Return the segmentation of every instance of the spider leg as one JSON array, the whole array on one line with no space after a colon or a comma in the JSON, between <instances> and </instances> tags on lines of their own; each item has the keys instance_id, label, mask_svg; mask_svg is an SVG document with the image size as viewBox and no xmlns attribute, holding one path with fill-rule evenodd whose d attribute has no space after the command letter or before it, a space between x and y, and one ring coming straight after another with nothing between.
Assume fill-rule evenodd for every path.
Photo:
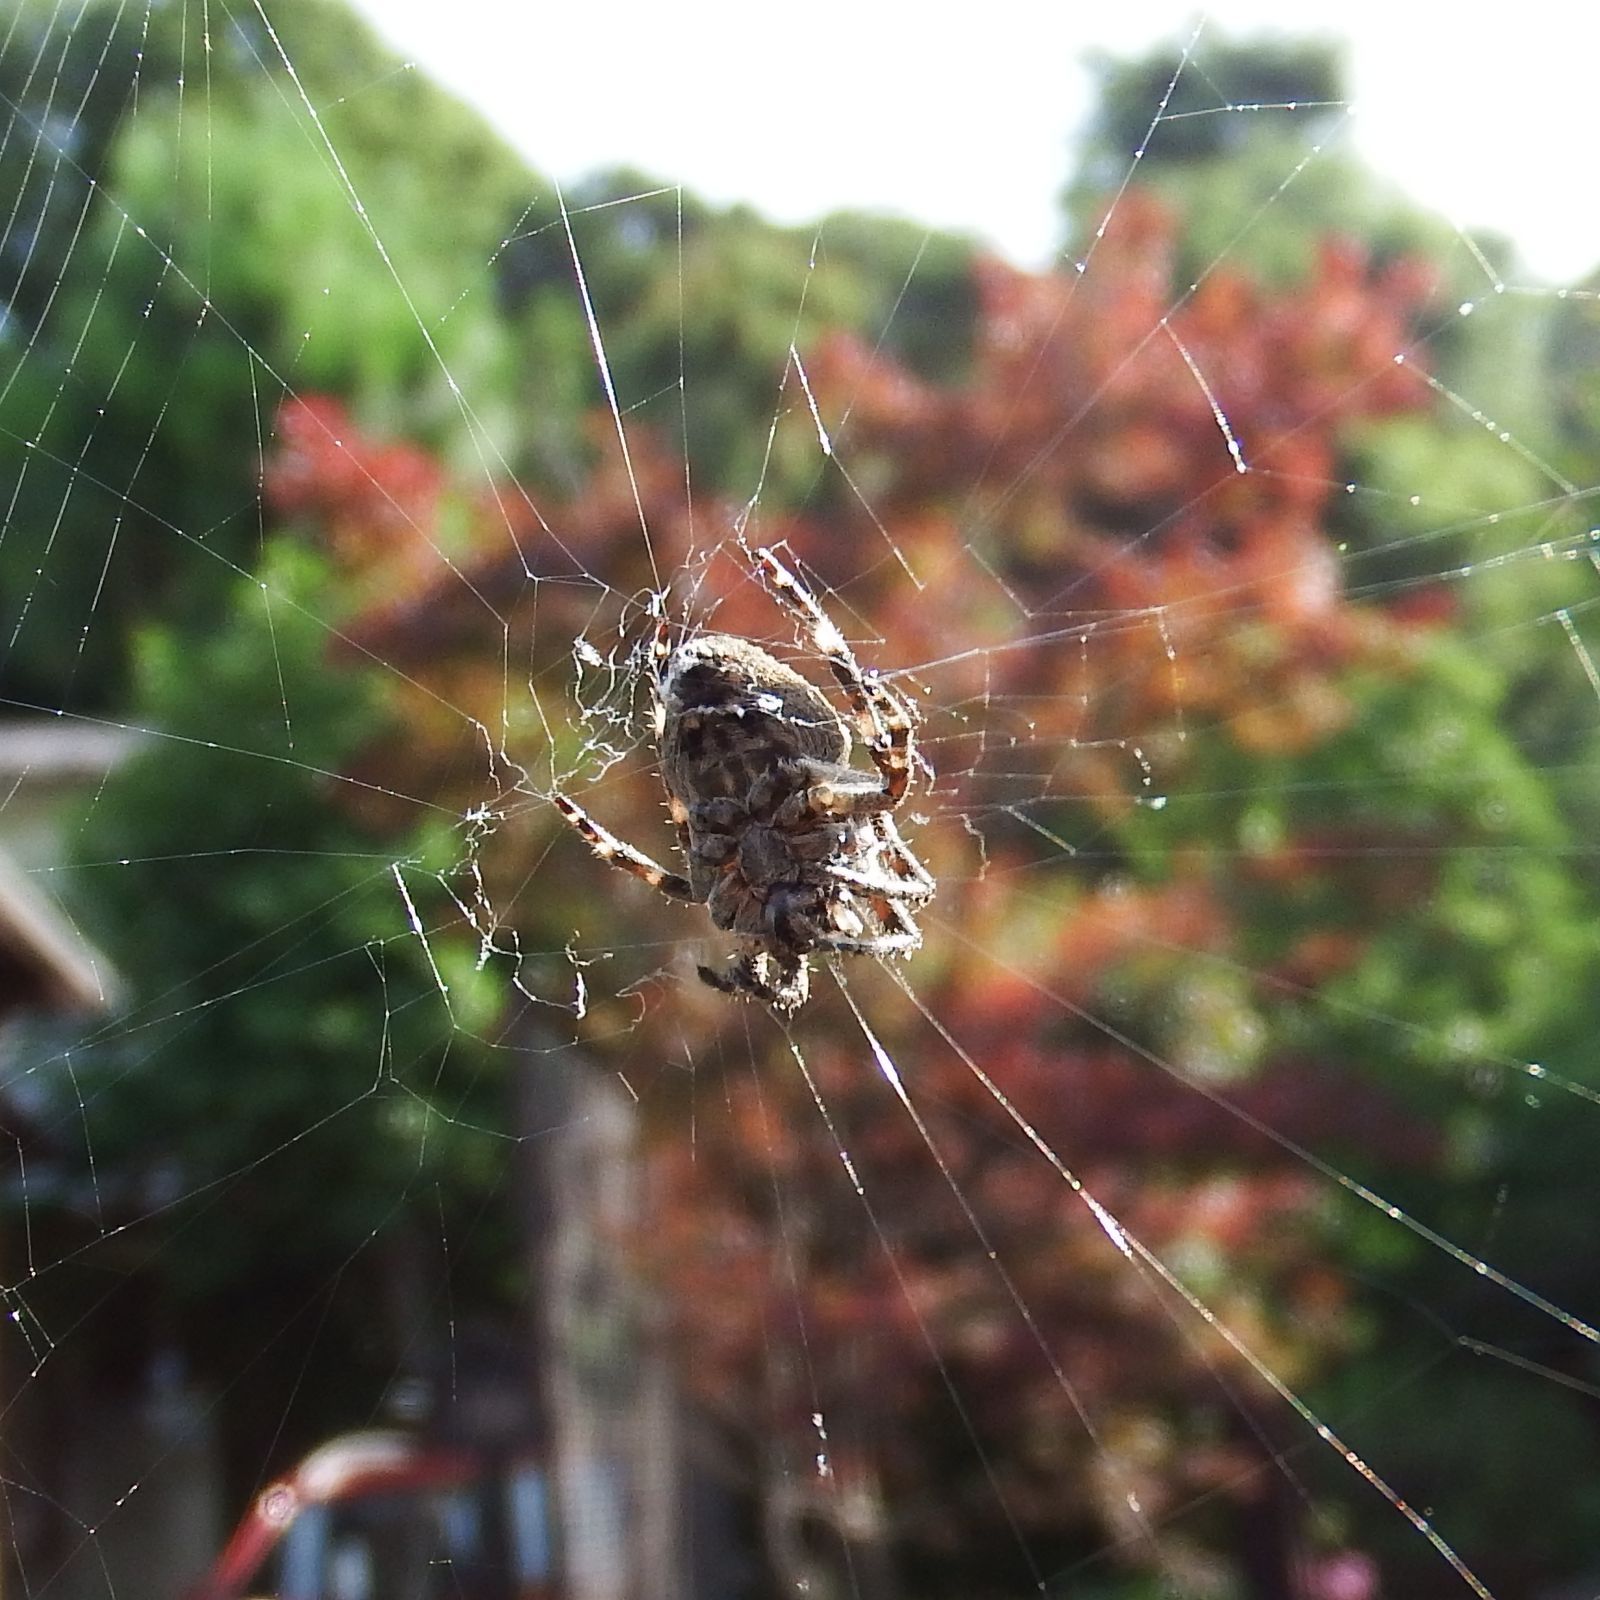
<instances>
[{"instance_id":1,"label":"spider leg","mask_svg":"<svg viewBox=\"0 0 1600 1600\"><path fill-rule=\"evenodd\" d=\"M793 796L780 807L772 825L790 830L785 841L792 857L803 866L802 881L819 882L825 878L862 885L892 897L930 899L936 891L935 881L898 833L886 813L878 809L864 825L842 833L840 823L820 825L814 820L820 807L813 808L820 789L826 789L825 800L844 785L834 783L833 771L853 778L870 799L883 797L866 774L847 768L824 769L819 765L814 770L831 774L826 779ZM808 869L821 865L820 875Z\"/></svg>"},{"instance_id":2,"label":"spider leg","mask_svg":"<svg viewBox=\"0 0 1600 1600\"><path fill-rule=\"evenodd\" d=\"M823 883L843 883L888 900L922 900L931 898L933 889L913 878L892 876L882 872L862 870L839 863L827 863L815 868L815 878L808 869L801 881Z\"/></svg>"},{"instance_id":3,"label":"spider leg","mask_svg":"<svg viewBox=\"0 0 1600 1600\"><path fill-rule=\"evenodd\" d=\"M913 707L884 683L875 671L861 669L845 638L804 584L766 547L753 552L754 563L772 587L775 597L805 624L812 645L824 656L834 677L849 699L862 737L881 779L880 789L885 809L899 806L909 788L913 764L912 743L917 720Z\"/></svg>"},{"instance_id":4,"label":"spider leg","mask_svg":"<svg viewBox=\"0 0 1600 1600\"><path fill-rule=\"evenodd\" d=\"M911 705L886 687L873 672L865 681L864 692L871 694L878 704L878 717L884 730L882 737L868 741L868 752L881 777L886 810L898 807L909 791L913 766L913 738L916 725L916 714Z\"/></svg>"},{"instance_id":5,"label":"spider leg","mask_svg":"<svg viewBox=\"0 0 1600 1600\"><path fill-rule=\"evenodd\" d=\"M751 938L760 938L766 930L764 903L758 896L752 894L739 875L722 871L716 876L706 902L714 925Z\"/></svg>"},{"instance_id":6,"label":"spider leg","mask_svg":"<svg viewBox=\"0 0 1600 1600\"><path fill-rule=\"evenodd\" d=\"M897 804L880 777L849 766L815 761L798 763L798 777L806 784L781 803L773 817L774 826L787 829L818 815L842 817L888 810Z\"/></svg>"},{"instance_id":7,"label":"spider leg","mask_svg":"<svg viewBox=\"0 0 1600 1600\"><path fill-rule=\"evenodd\" d=\"M663 690L667 667L672 654L668 633L668 624L664 616L658 623L651 648L651 671L654 703L653 712L654 733L658 746L665 728L667 713Z\"/></svg>"},{"instance_id":8,"label":"spider leg","mask_svg":"<svg viewBox=\"0 0 1600 1600\"><path fill-rule=\"evenodd\" d=\"M756 954L747 953L735 958L719 970L703 965L697 965L696 972L701 981L710 987L733 997L753 998L784 1009L793 1009L800 1001L785 999L779 985L768 982L756 968L760 958Z\"/></svg>"},{"instance_id":9,"label":"spider leg","mask_svg":"<svg viewBox=\"0 0 1600 1600\"><path fill-rule=\"evenodd\" d=\"M791 1012L804 1003L809 993L809 969L803 956L782 957L762 950L746 950L720 970L701 965L696 969L701 981L720 992L734 996L748 996L762 1001L781 1011Z\"/></svg>"},{"instance_id":10,"label":"spider leg","mask_svg":"<svg viewBox=\"0 0 1600 1600\"><path fill-rule=\"evenodd\" d=\"M700 900L689 880L669 871L651 858L620 839L593 819L574 802L562 795L556 794L551 797L558 812L577 831L597 857L629 872L670 898L691 902Z\"/></svg>"},{"instance_id":11,"label":"spider leg","mask_svg":"<svg viewBox=\"0 0 1600 1600\"><path fill-rule=\"evenodd\" d=\"M698 863L710 868L721 868L734 859L737 852L737 841L731 833L708 833L693 834L687 843L687 852L692 863Z\"/></svg>"},{"instance_id":12,"label":"spider leg","mask_svg":"<svg viewBox=\"0 0 1600 1600\"><path fill-rule=\"evenodd\" d=\"M684 808L684 820L692 824L703 834L724 834L734 830L747 814L747 808L727 797L698 801L694 805ZM674 813L682 803L674 802Z\"/></svg>"},{"instance_id":13,"label":"spider leg","mask_svg":"<svg viewBox=\"0 0 1600 1600\"><path fill-rule=\"evenodd\" d=\"M883 956L911 954L921 947L921 935L919 930L912 926L902 931L855 938L842 935L825 936L818 941L819 947L832 952Z\"/></svg>"},{"instance_id":14,"label":"spider leg","mask_svg":"<svg viewBox=\"0 0 1600 1600\"><path fill-rule=\"evenodd\" d=\"M751 966L751 958L747 955L733 959L720 970L701 964L696 967L697 976L708 986L730 995L757 993L757 981Z\"/></svg>"},{"instance_id":15,"label":"spider leg","mask_svg":"<svg viewBox=\"0 0 1600 1600\"><path fill-rule=\"evenodd\" d=\"M843 824L814 825L787 833L784 839L785 848L793 861L803 867L825 862L842 857L848 853L852 841L850 831ZM810 881L802 871L801 876L804 881Z\"/></svg>"},{"instance_id":16,"label":"spider leg","mask_svg":"<svg viewBox=\"0 0 1600 1600\"><path fill-rule=\"evenodd\" d=\"M688 876L693 898L698 903L709 903L713 894L725 879L724 864L720 861L711 860L697 848L688 853L689 872Z\"/></svg>"},{"instance_id":17,"label":"spider leg","mask_svg":"<svg viewBox=\"0 0 1600 1600\"><path fill-rule=\"evenodd\" d=\"M838 953L883 956L908 955L921 948L922 934L903 898L894 898L881 891L870 888L866 892L875 899L873 914L877 923L877 931L853 931L842 926L831 932L820 933L816 941L819 948Z\"/></svg>"},{"instance_id":18,"label":"spider leg","mask_svg":"<svg viewBox=\"0 0 1600 1600\"><path fill-rule=\"evenodd\" d=\"M922 941L921 932L903 899L892 898L880 892L873 912L878 920L878 931L855 935L844 929L819 937L819 947L844 953L871 954L880 956L909 954L920 948Z\"/></svg>"},{"instance_id":19,"label":"spider leg","mask_svg":"<svg viewBox=\"0 0 1600 1600\"><path fill-rule=\"evenodd\" d=\"M873 855L879 861L886 860L895 871L923 897L931 899L936 892L937 886L933 876L912 851L887 816L879 815L874 820L874 829L880 845Z\"/></svg>"},{"instance_id":20,"label":"spider leg","mask_svg":"<svg viewBox=\"0 0 1600 1600\"><path fill-rule=\"evenodd\" d=\"M718 882L721 870L735 855L736 841L723 831L704 830L697 832L691 827L691 812L677 796L669 794L668 809L675 826L680 853L688 865L688 880L695 902L707 902Z\"/></svg>"},{"instance_id":21,"label":"spider leg","mask_svg":"<svg viewBox=\"0 0 1600 1600\"><path fill-rule=\"evenodd\" d=\"M851 937L863 936L870 926L869 917L857 909L849 890L818 893L818 886L802 880L771 890L762 909L762 933L775 950L803 952L836 935Z\"/></svg>"}]
</instances>

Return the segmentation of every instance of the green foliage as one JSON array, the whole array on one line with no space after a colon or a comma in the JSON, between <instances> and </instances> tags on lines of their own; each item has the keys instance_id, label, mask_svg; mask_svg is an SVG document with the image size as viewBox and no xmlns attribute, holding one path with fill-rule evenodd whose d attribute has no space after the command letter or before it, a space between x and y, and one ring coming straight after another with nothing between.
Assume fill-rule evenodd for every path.
<instances>
[{"instance_id":1,"label":"green foliage","mask_svg":"<svg viewBox=\"0 0 1600 1600\"><path fill-rule=\"evenodd\" d=\"M1594 1489L1592 1434L1582 1414L1548 1378L1516 1367L1500 1357L1503 1345L1488 1353L1441 1350L1438 1339L1392 1340L1384 1355L1354 1365L1312 1397L1368 1459L1381 1457L1392 1482L1403 1484L1456 1549L1472 1551L1475 1568L1496 1596L1540 1593L1551 1570L1570 1570L1575 1550L1583 1560L1600 1501ZM1438 1572L1437 1557L1401 1517L1374 1515L1363 1519L1362 1542L1380 1561L1385 1593L1446 1596L1458 1585ZM1333 1463L1307 1460L1304 1470L1315 1485L1333 1487Z\"/></svg>"},{"instance_id":2,"label":"green foliage","mask_svg":"<svg viewBox=\"0 0 1600 1600\"><path fill-rule=\"evenodd\" d=\"M126 688L128 640L147 617L203 625L221 607L231 571L253 567L260 550L259 466L285 393L332 392L368 427L425 444L465 477L575 486L593 461L583 419L604 400L559 199L469 111L381 48L352 12L321 0L284 0L230 15L212 36L193 7L142 14L101 3L71 35L69 69L8 87L24 110L0 173L0 210L48 206L21 282L6 285L9 334L28 355L0 398L0 480L14 482L0 554L0 629L12 636L3 689L15 699L56 707L113 705ZM771 414L791 341L805 347L822 328L855 327L922 350L931 365L963 347L964 250L916 231L831 223L812 263L812 240L739 209L723 214L627 173L595 178L564 198L622 407L684 443L700 489L748 491L761 475L765 435L748 418ZM132 76L107 75L76 120L57 113L95 46L122 62L146 50L134 105ZM195 62L204 64L204 111L197 111Z\"/></svg>"},{"instance_id":3,"label":"green foliage","mask_svg":"<svg viewBox=\"0 0 1600 1600\"><path fill-rule=\"evenodd\" d=\"M965 358L973 313L968 246L913 226L840 214L809 230L777 228L746 207L720 212L630 169L599 174L564 195L571 243L557 207L544 200L523 219L497 270L528 352L526 414L546 452L531 463L568 484L578 482L589 460L575 425L586 410L603 402L571 256L575 245L606 346L607 358L622 406L683 448L700 490L742 496L762 477L768 439L749 419L772 415L792 346L805 352L828 330L860 331L923 372L948 374ZM773 496L804 494L815 467L780 463L765 485Z\"/></svg>"},{"instance_id":4,"label":"green foliage","mask_svg":"<svg viewBox=\"0 0 1600 1600\"><path fill-rule=\"evenodd\" d=\"M95 120L33 121L38 160L18 171L0 166L0 201L27 205L45 171L56 195L37 259L10 301L28 354L0 401L0 478L15 482L0 559L7 634L22 623L8 666L7 692L43 704L105 704L123 690L128 639L147 616L204 621L220 608L232 569L253 567L259 552L258 471L276 405L290 386L333 388L387 426L427 439L457 464L506 458L520 437L516 353L495 299L490 262L538 183L470 112L384 52L348 10L313 0L272 5L274 40L258 12L231 17L207 49L207 19L192 7L156 10L134 116L108 91L90 101ZM119 61L143 47L142 15L104 4L73 35L75 51L97 39ZM204 61L205 113L197 114L192 84L164 63Z\"/></svg>"},{"instance_id":5,"label":"green foliage","mask_svg":"<svg viewBox=\"0 0 1600 1600\"><path fill-rule=\"evenodd\" d=\"M336 776L384 726L372 685L327 663L328 632L307 607L328 601L325 579L302 550L272 545L261 580L237 583L222 622L207 638L154 628L141 637L137 683L140 720L153 728L147 747L108 783L82 833L84 922L111 954L135 1000L122 1047L103 1058L92 1087L98 1160L109 1170L169 1174L187 1200L173 1219L184 1244L161 1255L162 1270L180 1294L204 1299L285 1273L314 1281L413 1205L463 1204L498 1178L498 1147L467 1128L499 1121L498 1077L473 1041L498 1008L498 979L474 970L475 947L441 935L422 948L396 878L427 918L443 899L436 875L452 865L459 842L441 817L402 841L374 838L349 816L351 787Z\"/></svg>"},{"instance_id":6,"label":"green foliage","mask_svg":"<svg viewBox=\"0 0 1600 1600\"><path fill-rule=\"evenodd\" d=\"M61 27L61 9L50 0L18 0L10 9L0 57L0 190L4 235L0 251L0 301L5 311L2 349L38 333L79 233L87 195L86 180L102 180L120 119L134 92L136 74L168 78L174 65L160 38L146 39L142 62L133 52L117 48L119 19L113 6L85 7L72 28Z\"/></svg>"},{"instance_id":7,"label":"green foliage","mask_svg":"<svg viewBox=\"0 0 1600 1600\"><path fill-rule=\"evenodd\" d=\"M1207 275L1222 261L1269 283L1284 284L1305 278L1320 244L1332 235L1359 238L1381 259L1414 253L1450 267L1463 296L1484 288L1482 271L1446 223L1426 215L1340 147L1349 111L1338 48L1322 42L1228 41L1208 32L1187 60L1176 45L1132 61L1101 60L1099 109L1085 136L1085 151L1064 200L1070 226L1068 248L1082 255L1136 157L1137 186L1157 194L1184 219L1183 242L1172 269L1174 294Z\"/></svg>"},{"instance_id":8,"label":"green foliage","mask_svg":"<svg viewBox=\"0 0 1600 1600\"><path fill-rule=\"evenodd\" d=\"M1117 183L1137 151L1142 162L1175 168L1235 158L1263 127L1326 136L1344 114L1343 66L1338 50L1325 42L1257 39L1249 42L1227 41L1207 28L1199 45L1186 56L1178 47L1163 48L1133 61L1101 56L1094 62L1100 79L1097 114L1080 156L1079 182ZM1243 115L1230 114L1228 107L1250 107Z\"/></svg>"},{"instance_id":9,"label":"green foliage","mask_svg":"<svg viewBox=\"0 0 1600 1600\"><path fill-rule=\"evenodd\" d=\"M1270 970L1302 937L1337 929L1358 940L1362 958L1306 1006L1287 1000L1272 1027L1277 1046L1336 1054L1376 1075L1402 1099L1412 1098L1446 1125L1470 1071L1541 1058L1593 1033L1584 977L1600 952L1593 892L1573 870L1580 843L1536 754L1521 746L1507 712L1508 682L1496 659L1447 632L1418 635L1408 662L1347 677L1344 732L1309 751L1254 758L1248 785L1228 782L1241 756L1222 736L1197 750L1182 790L1160 811L1140 807L1122 831L1130 857L1155 877L1199 853L1215 858L1219 884L1240 909L1251 970Z\"/></svg>"},{"instance_id":10,"label":"green foliage","mask_svg":"<svg viewBox=\"0 0 1600 1600\"><path fill-rule=\"evenodd\" d=\"M1230 793L1222 775L1239 770L1219 740L1207 771L1163 813L1139 812L1132 828L1143 860L1218 849L1217 871L1251 935L1246 971L1274 973L1304 939L1339 931L1359 940L1360 959L1315 993L1293 982L1269 994L1265 1025L1275 1048L1379 1088L1390 1111L1342 1140L1323 1134L1314 1153L1582 1318L1600 1313L1587 1263L1589 1222L1600 1203L1585 1105L1547 1076L1590 1096L1600 1091L1592 1043L1600 1024L1592 976L1600 949L1600 912L1582 841L1538 745L1522 742L1507 642L1486 651L1453 633L1423 635L1409 669L1353 677L1347 730L1308 756L1256 765L1243 793ZM1582 1546L1583 1509L1573 1501L1589 1448L1578 1412L1546 1378L1517 1372L1499 1361L1557 1362L1561 1341L1512 1297L1430 1249L1386 1213L1345 1194L1336 1209L1338 1255L1368 1283L1359 1354L1308 1396L1315 1407L1385 1462L1385 1473L1436 1508L1441 1527L1499 1592L1523 1592L1547 1562L1561 1569ZM1384 1572L1410 1593L1432 1581L1427 1552L1378 1506L1358 1507L1361 1544L1382 1556ZM1582 723L1588 688L1575 669L1565 673L1565 717ZM1305 849L1304 871L1261 878L1255 863ZM1472 1357L1450 1342L1452 1333L1480 1342L1488 1354ZM1541 1529L1534 1543L1514 1531L1529 1516ZM1561 658L1538 654L1537 667L1552 676ZM1431 1145L1435 1160L1419 1168L1415 1157Z\"/></svg>"},{"instance_id":11,"label":"green foliage","mask_svg":"<svg viewBox=\"0 0 1600 1600\"><path fill-rule=\"evenodd\" d=\"M1593 907L1567 867L1576 844L1539 770L1515 744L1500 714L1506 685L1491 663L1455 639L1434 640L1415 678L1367 678L1352 685L1357 713L1351 732L1329 749L1329 783L1348 788L1341 826L1348 837L1387 837L1425 858L1423 891L1403 923L1381 926L1351 985L1335 987L1334 1004L1372 1022L1404 1016L1418 1027L1396 1041L1391 1021L1384 1052L1456 1072L1477 1061L1516 1061L1556 1044L1573 1024L1573 1000L1599 951Z\"/></svg>"}]
</instances>

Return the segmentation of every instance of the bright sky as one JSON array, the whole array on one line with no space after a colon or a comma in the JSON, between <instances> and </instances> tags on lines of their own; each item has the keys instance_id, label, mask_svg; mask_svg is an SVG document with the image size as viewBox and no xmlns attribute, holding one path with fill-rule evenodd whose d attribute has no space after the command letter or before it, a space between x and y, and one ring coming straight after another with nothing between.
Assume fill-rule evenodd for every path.
<instances>
[{"instance_id":1,"label":"bright sky","mask_svg":"<svg viewBox=\"0 0 1600 1600\"><path fill-rule=\"evenodd\" d=\"M747 200L778 221L801 222L842 206L887 211L981 235L1024 264L1043 264L1058 233L1057 194L1071 166L1071 139L1090 107L1086 53L1133 54L1193 32L1194 5L1148 0L1106 6L1007 0L944 8L866 0L764 6L749 0L621 0L599 7L486 0L355 0L397 51L477 107L539 168L565 181L601 165L626 163L718 202ZM1425 7L1412 0L1301 0L1295 31L1348 40L1353 114L1349 133L1366 162L1451 221L1510 234L1533 278L1567 283L1600 264L1600 183L1595 164L1595 61L1600 58L1600 6L1525 0L1501 8ZM1283 22L1283 0L1226 0L1205 13L1205 28L1248 38Z\"/></svg>"}]
</instances>

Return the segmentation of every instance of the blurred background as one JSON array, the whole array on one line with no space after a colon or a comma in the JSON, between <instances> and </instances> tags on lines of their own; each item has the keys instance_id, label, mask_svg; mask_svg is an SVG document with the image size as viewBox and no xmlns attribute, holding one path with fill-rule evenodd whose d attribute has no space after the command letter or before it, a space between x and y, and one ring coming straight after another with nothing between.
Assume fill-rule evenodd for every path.
<instances>
[{"instance_id":1,"label":"blurred background","mask_svg":"<svg viewBox=\"0 0 1600 1600\"><path fill-rule=\"evenodd\" d=\"M1358 7L1306 37L1262 32L1252 13L1072 25L1001 5L955 39L882 10L765 22L730 10L511 21L490 7L20 3L0 30L0 496L0 1597L1008 1600L1354 1600L1592 1595L1600 1584L1600 1160L1596 896L1600 236L1585 198L1581 23L1448 33ZM862 657L917 707L922 767L899 825L940 883L912 960L813 962L812 1000L787 1020L696 981L729 947L706 917L597 862L550 802L565 792L638 847L675 862L653 743L648 654L657 629L742 633L830 682L748 560L768 544L805 578Z\"/></svg>"}]
</instances>

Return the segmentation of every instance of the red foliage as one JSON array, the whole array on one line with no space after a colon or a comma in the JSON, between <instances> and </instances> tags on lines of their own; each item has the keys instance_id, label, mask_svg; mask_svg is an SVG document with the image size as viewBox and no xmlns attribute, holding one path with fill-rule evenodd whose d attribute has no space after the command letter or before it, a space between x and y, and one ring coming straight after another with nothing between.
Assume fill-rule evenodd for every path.
<instances>
[{"instance_id":1,"label":"red foliage","mask_svg":"<svg viewBox=\"0 0 1600 1600\"><path fill-rule=\"evenodd\" d=\"M1348 422L1426 406L1431 393L1406 352L1430 284L1409 262L1374 270L1355 247L1327 245L1304 286L1274 295L1219 269L1173 305L1171 224L1153 200L1126 196L1085 277L1032 276L992 261L979 267L979 329L970 380L956 389L923 384L851 335L837 334L807 364L824 411L849 409L843 441L855 475L873 484L872 508L933 594L898 582L862 609L909 660L949 657L951 617L960 617L970 656L965 687L992 699L1026 695L1058 741L1158 728L1176 715L1228 717L1251 748L1290 748L1322 739L1341 713L1317 684L1371 646L1371 617L1346 606L1326 522L1333 497L1343 495L1339 433ZM842 547L875 556L882 540L861 516L817 529L804 549L832 576ZM1088 791L1107 789L1103 762L1081 762ZM1029 649L994 649L1022 637Z\"/></svg>"},{"instance_id":2,"label":"red foliage","mask_svg":"<svg viewBox=\"0 0 1600 1600\"><path fill-rule=\"evenodd\" d=\"M263 487L268 506L280 515L312 521L321 529L332 553L343 567L359 570L380 569L387 584L410 580L431 583L438 574L437 513L447 483L444 470L434 457L414 445L375 443L359 430L341 402L329 396L311 395L287 399L277 413L274 447L264 463Z\"/></svg>"}]
</instances>

